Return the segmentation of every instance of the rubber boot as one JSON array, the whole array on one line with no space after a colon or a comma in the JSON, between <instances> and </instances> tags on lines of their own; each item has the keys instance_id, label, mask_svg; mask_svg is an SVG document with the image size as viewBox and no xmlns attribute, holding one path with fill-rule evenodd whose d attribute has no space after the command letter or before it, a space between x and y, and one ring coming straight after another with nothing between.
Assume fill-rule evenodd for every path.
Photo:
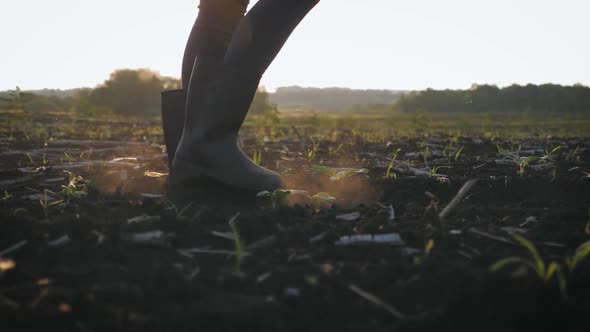
<instances>
[{"instance_id":1,"label":"rubber boot","mask_svg":"<svg viewBox=\"0 0 590 332\"><path fill-rule=\"evenodd\" d=\"M200 0L198 15L187 42L183 58L181 79L183 90L172 90L163 92L161 96L162 100L162 116L164 131L164 138L167 150L169 166L171 166L182 132L184 124L187 91L191 77L201 83L208 79L207 75L212 74L208 70L198 73L194 72L195 62L198 57L201 62L222 62L233 33L247 9L250 0Z\"/></svg>"},{"instance_id":2,"label":"rubber boot","mask_svg":"<svg viewBox=\"0 0 590 332\"><path fill-rule=\"evenodd\" d=\"M189 87L190 94L187 103L187 109L184 129L170 170L169 183L171 187L186 185L196 179L202 178L211 179L231 187L254 191L267 190L271 191L283 187L280 175L257 165L244 154L237 142L237 136L246 116L261 79L261 75L228 65L219 64L218 74L207 84L201 88ZM200 65L197 60L194 70L198 70Z\"/></svg>"},{"instance_id":3,"label":"rubber boot","mask_svg":"<svg viewBox=\"0 0 590 332\"><path fill-rule=\"evenodd\" d=\"M181 137L184 124L186 101L186 92L182 89L173 90L163 91L161 94L161 112L163 127L163 135L168 157L169 166L171 166L179 142Z\"/></svg>"}]
</instances>

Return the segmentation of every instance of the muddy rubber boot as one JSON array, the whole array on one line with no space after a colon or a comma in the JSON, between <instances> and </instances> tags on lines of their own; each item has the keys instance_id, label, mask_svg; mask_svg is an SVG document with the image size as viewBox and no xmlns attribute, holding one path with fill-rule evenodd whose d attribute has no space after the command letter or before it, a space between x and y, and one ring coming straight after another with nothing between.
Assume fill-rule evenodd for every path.
<instances>
[{"instance_id":1,"label":"muddy rubber boot","mask_svg":"<svg viewBox=\"0 0 590 332\"><path fill-rule=\"evenodd\" d=\"M171 166L179 142L182 134L182 130L184 126L186 99L186 92L182 89L173 90L163 91L161 94L161 111L163 127L163 135L168 157L169 166Z\"/></svg>"},{"instance_id":2,"label":"muddy rubber boot","mask_svg":"<svg viewBox=\"0 0 590 332\"><path fill-rule=\"evenodd\" d=\"M163 128L163 134L168 157L169 167L171 167L183 130L185 123L185 118L187 99L187 93L185 89L176 89L161 92L161 108ZM196 94L202 96L205 88L217 75L221 67L218 61L205 57L195 61L193 73L195 77L194 88Z\"/></svg>"},{"instance_id":3,"label":"muddy rubber boot","mask_svg":"<svg viewBox=\"0 0 590 332\"><path fill-rule=\"evenodd\" d=\"M273 190L283 187L280 175L257 165L244 154L237 142L237 135L244 121L261 79L261 75L241 69L227 65L221 65L219 72L204 88L197 88L189 87L189 91L194 91L188 96L186 118L184 128L170 171L169 184L171 189L184 186L200 178L211 179L232 188L237 188L250 191ZM194 70L198 70L198 63Z\"/></svg>"}]
</instances>

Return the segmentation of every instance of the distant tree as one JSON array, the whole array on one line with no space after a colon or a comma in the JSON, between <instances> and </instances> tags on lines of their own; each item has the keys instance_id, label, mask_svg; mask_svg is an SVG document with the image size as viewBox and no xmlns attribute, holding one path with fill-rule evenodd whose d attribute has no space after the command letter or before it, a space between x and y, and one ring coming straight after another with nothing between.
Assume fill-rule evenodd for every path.
<instances>
[{"instance_id":1,"label":"distant tree","mask_svg":"<svg viewBox=\"0 0 590 332\"><path fill-rule=\"evenodd\" d=\"M161 91L178 87L180 84L179 80L167 77L163 77L158 73L148 69L139 69L137 70L125 69L115 71L111 74L109 79L105 81L102 85L93 90L88 97L88 103L108 109L112 110L114 113L124 115L152 115L159 114L161 105L160 102L160 95Z\"/></svg>"},{"instance_id":2,"label":"distant tree","mask_svg":"<svg viewBox=\"0 0 590 332\"><path fill-rule=\"evenodd\" d=\"M269 94L264 87L260 87L257 91L254 98L249 110L249 114L256 116L261 116L265 122L270 123L275 123L279 122L279 111L277 105L270 102Z\"/></svg>"},{"instance_id":3,"label":"distant tree","mask_svg":"<svg viewBox=\"0 0 590 332\"><path fill-rule=\"evenodd\" d=\"M276 92L271 94L269 97L272 102L278 104L281 109L314 109L321 112L326 111L330 112L337 111L348 111L365 109L370 105L392 105L404 92L400 91L384 90L360 90L345 88L307 88L296 86L277 88Z\"/></svg>"},{"instance_id":4,"label":"distant tree","mask_svg":"<svg viewBox=\"0 0 590 332\"><path fill-rule=\"evenodd\" d=\"M271 112L278 107L271 103L269 98L269 94L264 87L260 87L257 91L249 110L253 114L263 114Z\"/></svg>"},{"instance_id":5,"label":"distant tree","mask_svg":"<svg viewBox=\"0 0 590 332\"><path fill-rule=\"evenodd\" d=\"M109 107L105 106L96 105L90 102L90 98L94 92L94 89L87 89L89 88L79 90L74 98L75 102L74 102L69 109L72 112L87 116L105 116L113 114L113 110Z\"/></svg>"},{"instance_id":6,"label":"distant tree","mask_svg":"<svg viewBox=\"0 0 590 332\"><path fill-rule=\"evenodd\" d=\"M33 112L54 111L60 111L61 107L59 106L49 98L40 96L34 98L23 105L23 110L27 112Z\"/></svg>"},{"instance_id":7,"label":"distant tree","mask_svg":"<svg viewBox=\"0 0 590 332\"><path fill-rule=\"evenodd\" d=\"M10 90L1 94L0 97L0 109L9 110L23 110L27 112L52 111L60 111L64 109L62 105L65 102L60 98L38 95L31 92L26 92L22 90L17 86L14 90Z\"/></svg>"},{"instance_id":8,"label":"distant tree","mask_svg":"<svg viewBox=\"0 0 590 332\"><path fill-rule=\"evenodd\" d=\"M484 113L537 112L552 113L575 112L590 112L590 88L581 85L565 86L552 84L536 85L529 84L525 86L513 85L501 89L493 85L474 85L468 90L438 90L428 89L424 91L417 91L402 96L393 106L394 111L409 112L471 112Z\"/></svg>"}]
</instances>

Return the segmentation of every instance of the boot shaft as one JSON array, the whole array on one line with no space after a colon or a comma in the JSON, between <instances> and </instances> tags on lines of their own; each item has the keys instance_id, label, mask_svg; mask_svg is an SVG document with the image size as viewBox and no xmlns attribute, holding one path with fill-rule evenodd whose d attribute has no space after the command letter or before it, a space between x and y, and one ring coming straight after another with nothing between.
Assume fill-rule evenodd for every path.
<instances>
[{"instance_id":1,"label":"boot shaft","mask_svg":"<svg viewBox=\"0 0 590 332\"><path fill-rule=\"evenodd\" d=\"M185 117L186 94L183 89L164 91L161 94L161 101L163 132L164 140L168 156L169 166L172 162L178 145L181 138Z\"/></svg>"},{"instance_id":2,"label":"boot shaft","mask_svg":"<svg viewBox=\"0 0 590 332\"><path fill-rule=\"evenodd\" d=\"M229 137L236 137L245 119L259 85L261 77L258 73L235 68L224 64L222 67L213 72L208 83L204 84L197 89L192 89L188 97L186 117L184 132L189 134L193 140L212 141Z\"/></svg>"}]
</instances>

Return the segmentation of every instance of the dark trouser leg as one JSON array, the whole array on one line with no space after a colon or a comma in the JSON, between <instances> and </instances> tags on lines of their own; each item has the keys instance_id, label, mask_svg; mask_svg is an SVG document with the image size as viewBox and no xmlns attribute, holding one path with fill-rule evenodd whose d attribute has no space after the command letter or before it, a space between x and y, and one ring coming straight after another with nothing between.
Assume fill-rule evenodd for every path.
<instances>
[{"instance_id":1,"label":"dark trouser leg","mask_svg":"<svg viewBox=\"0 0 590 332\"><path fill-rule=\"evenodd\" d=\"M211 137L222 136L226 133L237 133L243 122L247 112L256 92L261 76L265 72L284 45L293 31L319 0L259 0L241 21L234 33L226 52L221 76L215 78L217 95L207 92L207 88L194 83L195 79L191 80L187 102L187 125L185 131L192 130L194 125L200 126L196 130L201 135ZM209 105L210 111L220 113L215 116L211 114L199 114L192 109L198 109L205 97ZM212 119L216 119L217 124L208 123L202 126L196 119L208 116ZM228 112L225 117L219 115Z\"/></svg>"},{"instance_id":2,"label":"dark trouser leg","mask_svg":"<svg viewBox=\"0 0 590 332\"><path fill-rule=\"evenodd\" d=\"M164 133L164 138L168 153L168 159L170 164L174 158L177 147L180 140L185 121L185 113L188 90L192 90L193 98L208 84L219 71L229 43L236 27L246 11L249 0L200 0L199 13L192 30L185 49L182 67L182 89L165 91L162 94L162 118ZM191 78L193 87L189 89Z\"/></svg>"},{"instance_id":3,"label":"dark trouser leg","mask_svg":"<svg viewBox=\"0 0 590 332\"><path fill-rule=\"evenodd\" d=\"M172 186L188 184L192 178L204 176L233 187L251 190L273 190L283 186L280 175L255 164L242 152L236 141L238 132L246 116L262 75L281 49L295 28L311 9L317 4L319 0L260 0L243 19L234 33L225 56L224 62L217 74L212 75L211 83L195 84L195 73L200 65L195 65L188 90L186 120L181 140L175 156L170 175Z\"/></svg>"},{"instance_id":4,"label":"dark trouser leg","mask_svg":"<svg viewBox=\"0 0 590 332\"><path fill-rule=\"evenodd\" d=\"M320 1L318 0L259 0L257 4L249 11L236 30L230 44L225 57L225 63L233 67L239 67L256 72L262 75L270 65L297 26L314 6Z\"/></svg>"},{"instance_id":5,"label":"dark trouser leg","mask_svg":"<svg viewBox=\"0 0 590 332\"><path fill-rule=\"evenodd\" d=\"M229 43L235 30L247 9L249 0L201 0L200 2L198 15L187 42L184 54L182 66L182 87L187 90L193 70L194 63L197 58L205 58L209 61L216 61L221 62L225 55Z\"/></svg>"}]
</instances>

